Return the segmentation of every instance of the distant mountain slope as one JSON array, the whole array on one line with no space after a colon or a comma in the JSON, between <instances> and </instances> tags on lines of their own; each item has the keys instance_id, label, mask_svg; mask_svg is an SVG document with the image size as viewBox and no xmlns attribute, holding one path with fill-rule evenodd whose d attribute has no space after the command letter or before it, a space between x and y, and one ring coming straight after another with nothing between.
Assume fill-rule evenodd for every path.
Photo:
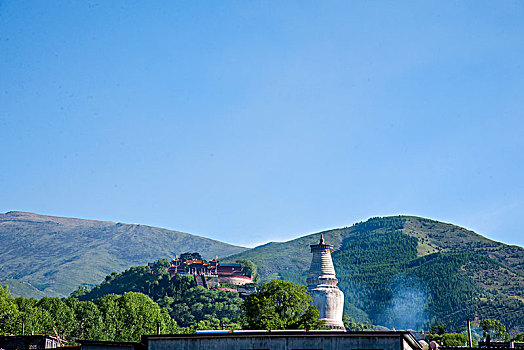
<instances>
[{"instance_id":1,"label":"distant mountain slope","mask_svg":"<svg viewBox=\"0 0 524 350\"><path fill-rule=\"evenodd\" d=\"M14 295L41 297L43 294L51 296L67 296L80 285L94 285L100 283L106 275L114 271L119 272L134 265L144 265L164 257L171 258L180 253L190 251L198 251L206 258L229 255L241 252L247 249L206 238L180 232L154 227L110 222L48 216L22 212L9 212L0 216L0 282L9 285Z\"/></svg>"},{"instance_id":2,"label":"distant mountain slope","mask_svg":"<svg viewBox=\"0 0 524 350\"><path fill-rule=\"evenodd\" d=\"M421 327L440 322L457 329L464 325L466 317L497 318L504 322L513 334L524 331L524 248L516 246L510 246L490 240L473 232L454 225L417 217L398 216L372 219L352 226L323 232L326 241L334 246L333 258L340 287L345 293L345 311L358 320L370 320L374 323L399 328ZM304 284L311 260L309 245L318 242L320 232L286 242L268 244L228 257L228 262L242 257L256 263L262 279L279 278Z\"/></svg>"}]
</instances>

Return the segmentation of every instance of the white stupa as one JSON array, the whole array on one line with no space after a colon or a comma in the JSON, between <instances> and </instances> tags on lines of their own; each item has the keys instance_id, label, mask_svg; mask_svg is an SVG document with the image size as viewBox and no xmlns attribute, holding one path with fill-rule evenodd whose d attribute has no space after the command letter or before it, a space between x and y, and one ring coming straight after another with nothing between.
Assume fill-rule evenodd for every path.
<instances>
[{"instance_id":1,"label":"white stupa","mask_svg":"<svg viewBox=\"0 0 524 350\"><path fill-rule=\"evenodd\" d=\"M308 289L313 299L313 303L319 310L321 319L325 320L326 326L332 329L338 329L345 330L342 320L342 316L344 303L344 294L337 286L338 281L336 277L331 255L333 250L333 246L325 243L322 233L319 244L310 246L313 256L307 280Z\"/></svg>"}]
</instances>

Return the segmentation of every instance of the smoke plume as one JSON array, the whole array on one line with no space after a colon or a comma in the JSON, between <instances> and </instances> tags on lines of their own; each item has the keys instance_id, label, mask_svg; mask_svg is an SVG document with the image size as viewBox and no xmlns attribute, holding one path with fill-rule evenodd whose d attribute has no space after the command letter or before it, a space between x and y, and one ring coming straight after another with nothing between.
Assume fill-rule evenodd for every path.
<instances>
[{"instance_id":1,"label":"smoke plume","mask_svg":"<svg viewBox=\"0 0 524 350\"><path fill-rule=\"evenodd\" d=\"M389 328L394 328L398 330L421 330L427 323L429 314L428 303L428 294L427 289L421 280L415 277L402 274L394 276L390 281L389 286L392 293L391 297L385 307L379 321L385 326Z\"/></svg>"}]
</instances>

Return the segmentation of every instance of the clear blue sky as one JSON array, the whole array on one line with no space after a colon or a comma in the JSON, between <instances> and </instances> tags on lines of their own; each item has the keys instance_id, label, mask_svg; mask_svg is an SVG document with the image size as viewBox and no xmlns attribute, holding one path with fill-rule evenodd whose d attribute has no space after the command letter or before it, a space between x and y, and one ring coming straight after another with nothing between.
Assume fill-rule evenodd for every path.
<instances>
[{"instance_id":1,"label":"clear blue sky","mask_svg":"<svg viewBox=\"0 0 524 350\"><path fill-rule=\"evenodd\" d=\"M44 214L146 224L184 231L246 246L291 238L326 229L347 226L374 216L405 214L416 215L458 224L493 239L524 246L524 34L524 1L511 1L127 1L16 1L0 1L0 212L19 210Z\"/></svg>"}]
</instances>

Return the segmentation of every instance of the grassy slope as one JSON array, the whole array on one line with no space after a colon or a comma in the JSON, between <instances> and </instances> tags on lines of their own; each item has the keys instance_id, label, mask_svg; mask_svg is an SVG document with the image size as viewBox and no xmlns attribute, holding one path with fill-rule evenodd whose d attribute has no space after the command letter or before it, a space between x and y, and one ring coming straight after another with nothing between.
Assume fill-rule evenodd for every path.
<instances>
[{"instance_id":1,"label":"grassy slope","mask_svg":"<svg viewBox=\"0 0 524 350\"><path fill-rule=\"evenodd\" d=\"M6 214L0 214L0 281L9 285L15 295L34 296L41 296L35 289L46 295L53 296L67 296L80 285L93 285L101 282L105 276L114 271L121 271L132 266L145 264L164 257L169 258L186 251L198 251L206 258L229 255L240 252L246 249L210 239L170 230L142 225L134 225L110 222L46 216L31 213L17 212L10 212Z\"/></svg>"},{"instance_id":2,"label":"grassy slope","mask_svg":"<svg viewBox=\"0 0 524 350\"><path fill-rule=\"evenodd\" d=\"M393 272L422 280L429 290L435 310L439 310L438 318L456 327L460 326L464 317L493 317L506 320L513 333L523 331L524 285L524 248L511 246L490 240L464 228L423 218L403 216L371 219L348 228L336 229L324 232L325 240L336 247L333 257L341 287L346 290L346 302L346 310L358 318L370 317L373 321L378 322L377 310L385 300L377 300L392 293L388 281L398 277ZM320 232L286 242L268 244L228 257L230 261L240 258L250 259L258 265L262 279L281 278L304 283L311 259L309 245L318 242ZM391 235L393 231L401 233L410 242L406 237L416 237L415 250L412 255L404 254L404 260L395 261L396 251L387 251L388 245L376 246L373 238ZM382 260L373 262L347 263L353 255L365 259L365 252L356 250L355 246L346 243L359 240L370 243L369 249L373 255L384 256ZM359 295L369 299L357 306L356 299ZM469 296L471 300L460 301L460 293ZM460 286L446 285L449 279ZM382 295L372 289L383 288ZM427 260L415 261L422 257L431 257ZM458 288L459 297L454 293L453 288Z\"/></svg>"},{"instance_id":3,"label":"grassy slope","mask_svg":"<svg viewBox=\"0 0 524 350\"><path fill-rule=\"evenodd\" d=\"M46 294L30 284L26 282L21 282L17 280L10 279L2 282L0 284L9 286L9 289L12 295L16 296L20 296L22 295L27 298L34 298L39 299L47 295Z\"/></svg>"}]
</instances>

